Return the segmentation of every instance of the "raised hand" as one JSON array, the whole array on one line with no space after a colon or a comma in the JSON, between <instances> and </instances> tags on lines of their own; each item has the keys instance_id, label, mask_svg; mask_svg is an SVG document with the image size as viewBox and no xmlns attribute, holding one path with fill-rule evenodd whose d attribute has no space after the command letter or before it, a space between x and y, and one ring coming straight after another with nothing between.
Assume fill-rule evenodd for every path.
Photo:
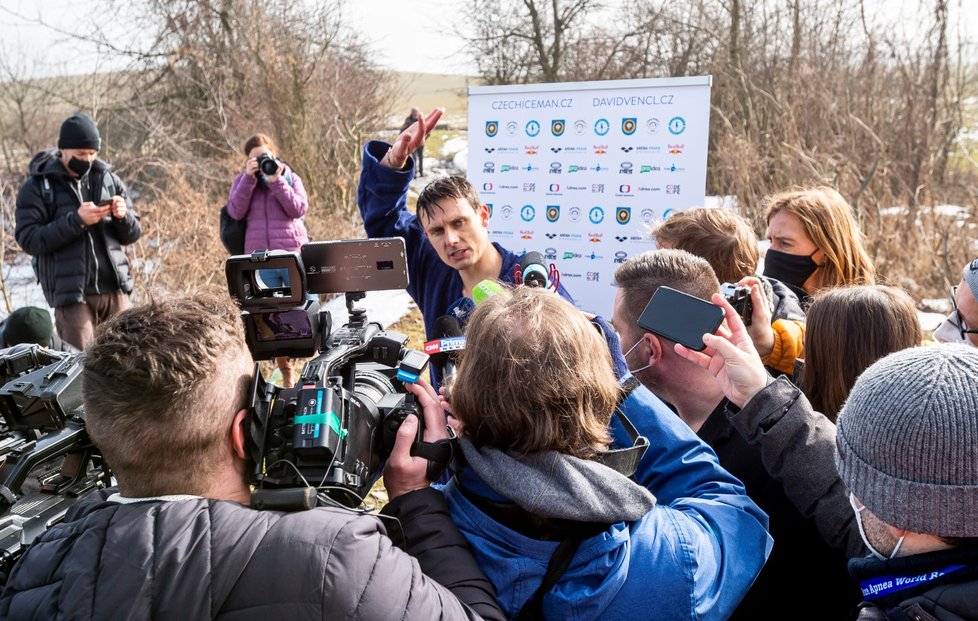
<instances>
[{"instance_id":1,"label":"raised hand","mask_svg":"<svg viewBox=\"0 0 978 621\"><path fill-rule=\"evenodd\" d=\"M411 114L418 120L402 132L395 140L390 149L380 161L383 166L394 169L402 169L405 165L408 158L418 147L422 145L441 117L444 112L444 108L435 108L426 118L418 108L414 107Z\"/></svg>"}]
</instances>

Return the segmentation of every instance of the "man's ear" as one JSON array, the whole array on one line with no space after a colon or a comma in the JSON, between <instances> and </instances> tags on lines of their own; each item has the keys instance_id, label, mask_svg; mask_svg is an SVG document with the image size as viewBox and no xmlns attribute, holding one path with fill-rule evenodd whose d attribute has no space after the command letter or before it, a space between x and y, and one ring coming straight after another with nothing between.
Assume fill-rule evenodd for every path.
<instances>
[{"instance_id":1,"label":"man's ear","mask_svg":"<svg viewBox=\"0 0 978 621\"><path fill-rule=\"evenodd\" d=\"M483 227L487 228L489 220L490 214L490 210L488 205L484 204L479 207L477 211Z\"/></svg>"},{"instance_id":2,"label":"man's ear","mask_svg":"<svg viewBox=\"0 0 978 621\"><path fill-rule=\"evenodd\" d=\"M647 332L643 334L643 339L647 342L650 351L647 363L653 366L661 361L664 351L664 347L660 337L651 333Z\"/></svg>"},{"instance_id":3,"label":"man's ear","mask_svg":"<svg viewBox=\"0 0 978 621\"><path fill-rule=\"evenodd\" d=\"M230 431L231 449L236 457L243 460L247 458L246 438L247 432L247 410L243 408L235 414Z\"/></svg>"}]
</instances>

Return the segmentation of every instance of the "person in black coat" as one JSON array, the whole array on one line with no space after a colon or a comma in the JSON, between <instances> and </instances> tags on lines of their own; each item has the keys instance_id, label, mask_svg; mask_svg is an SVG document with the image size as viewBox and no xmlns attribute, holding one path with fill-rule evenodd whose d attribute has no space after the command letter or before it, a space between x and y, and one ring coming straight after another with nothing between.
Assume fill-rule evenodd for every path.
<instances>
[{"instance_id":1,"label":"person in black coat","mask_svg":"<svg viewBox=\"0 0 978 621\"><path fill-rule=\"evenodd\" d=\"M240 312L226 296L197 295L157 301L122 312L105 323L86 352L82 374L87 431L118 479L118 489L105 490L75 504L64 521L41 534L15 565L0 596L0 618L12 620L45 618L232 619L503 619L494 592L450 518L444 496L427 485L427 460L409 454L419 423L412 414L402 423L384 475L391 501L383 510L401 524L394 537L407 547L399 550L376 515L336 508L318 508L292 513L251 509L248 474L252 469L246 446L249 422L247 406L256 369L246 348ZM444 424L426 421L425 440L430 441L449 436ZM430 387L411 385L422 403Z\"/></svg>"},{"instance_id":2,"label":"person in black coat","mask_svg":"<svg viewBox=\"0 0 978 621\"><path fill-rule=\"evenodd\" d=\"M127 187L106 162L97 158L101 140L97 126L86 114L77 113L64 121L61 127L57 150L42 151L32 158L28 178L21 187L17 197L15 237L22 249L33 257L34 268L48 304L55 309L56 329L61 338L79 349L90 343L98 324L128 307L133 281L130 264L123 247L137 241L141 234L139 215L134 211Z\"/></svg>"}]
</instances>

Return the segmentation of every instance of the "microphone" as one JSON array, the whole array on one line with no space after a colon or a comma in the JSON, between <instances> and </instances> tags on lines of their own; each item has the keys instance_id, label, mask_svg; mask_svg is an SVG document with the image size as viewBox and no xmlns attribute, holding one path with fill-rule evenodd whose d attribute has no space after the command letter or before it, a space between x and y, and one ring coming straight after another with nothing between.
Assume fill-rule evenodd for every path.
<instances>
[{"instance_id":1,"label":"microphone","mask_svg":"<svg viewBox=\"0 0 978 621\"><path fill-rule=\"evenodd\" d=\"M480 281L473 289L473 295L474 305L478 305L503 290L503 286L498 281L486 279L487 280Z\"/></svg>"},{"instance_id":2,"label":"microphone","mask_svg":"<svg viewBox=\"0 0 978 621\"><path fill-rule=\"evenodd\" d=\"M470 314L475 307L476 303L468 297L462 296L451 304L446 310L446 314L454 319L462 326L464 326Z\"/></svg>"},{"instance_id":3,"label":"microphone","mask_svg":"<svg viewBox=\"0 0 978 621\"><path fill-rule=\"evenodd\" d=\"M530 287L539 287L556 291L558 289L560 280L558 271L553 263L547 264L545 257L541 253L534 251L524 253L516 267L515 280L517 285L521 284Z\"/></svg>"},{"instance_id":4,"label":"microphone","mask_svg":"<svg viewBox=\"0 0 978 621\"><path fill-rule=\"evenodd\" d=\"M456 370L455 358L458 352L464 350L466 341L459 322L449 315L443 315L436 319L433 329L433 334L436 338L424 343L424 352L430 356L431 361L438 365L446 378L452 376Z\"/></svg>"}]
</instances>

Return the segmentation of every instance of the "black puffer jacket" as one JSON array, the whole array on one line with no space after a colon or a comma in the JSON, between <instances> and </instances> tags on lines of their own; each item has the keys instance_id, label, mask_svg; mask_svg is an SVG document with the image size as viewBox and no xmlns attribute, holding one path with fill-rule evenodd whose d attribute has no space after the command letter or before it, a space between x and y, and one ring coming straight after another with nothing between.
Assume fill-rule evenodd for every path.
<instances>
[{"instance_id":1,"label":"black puffer jacket","mask_svg":"<svg viewBox=\"0 0 978 621\"><path fill-rule=\"evenodd\" d=\"M0 619L221 619L237 621L279 619L478 619L478 615L456 598L461 598L488 618L502 619L491 585L475 563L462 536L451 522L443 496L430 488L396 498L388 512L401 519L413 558L394 546L377 518L325 507L297 513L258 511L232 502L194 499L121 504L98 500L73 509L67 521L44 532L17 563L0 598Z\"/></svg>"},{"instance_id":2,"label":"black puffer jacket","mask_svg":"<svg viewBox=\"0 0 978 621\"><path fill-rule=\"evenodd\" d=\"M133 282L129 262L123 247L138 240L141 233L139 218L134 210L125 185L106 163L95 159L90 171L79 179L71 177L60 160L57 151L42 151L31 160L28 178L21 187L17 198L15 237L22 249L36 258L37 275L48 305L58 307L84 302L85 295L100 271L109 276L111 291L132 292ZM90 201L98 203L110 199L113 194L123 196L128 206L126 217L122 221L108 216L94 226L84 227L77 213L82 202ZM44 178L50 186L51 204L45 204Z\"/></svg>"}]
</instances>

